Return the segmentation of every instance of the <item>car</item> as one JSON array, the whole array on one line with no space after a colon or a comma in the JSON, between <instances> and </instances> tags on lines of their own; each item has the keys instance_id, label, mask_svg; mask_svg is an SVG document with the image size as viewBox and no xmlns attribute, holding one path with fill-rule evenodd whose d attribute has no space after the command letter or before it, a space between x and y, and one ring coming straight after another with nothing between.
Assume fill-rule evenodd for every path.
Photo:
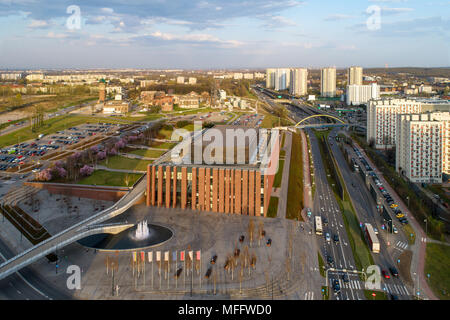
<instances>
[{"instance_id":1,"label":"car","mask_svg":"<svg viewBox=\"0 0 450 320\"><path fill-rule=\"evenodd\" d=\"M310 208L307 208L307 216L310 217L312 213Z\"/></svg>"},{"instance_id":2,"label":"car","mask_svg":"<svg viewBox=\"0 0 450 320\"><path fill-rule=\"evenodd\" d=\"M339 243L339 238L338 234L334 234L333 239L335 243Z\"/></svg>"},{"instance_id":3,"label":"car","mask_svg":"<svg viewBox=\"0 0 450 320\"><path fill-rule=\"evenodd\" d=\"M401 224L408 224L409 223L407 219L405 218L401 218L400 221Z\"/></svg>"},{"instance_id":4,"label":"car","mask_svg":"<svg viewBox=\"0 0 450 320\"><path fill-rule=\"evenodd\" d=\"M381 271L384 278L386 279L390 279L390 277L386 270L383 270Z\"/></svg>"},{"instance_id":5,"label":"car","mask_svg":"<svg viewBox=\"0 0 450 320\"><path fill-rule=\"evenodd\" d=\"M340 292L340 288L339 281L336 279L335 279L332 281L333 285L333 290L336 292L334 293L338 293Z\"/></svg>"},{"instance_id":6,"label":"car","mask_svg":"<svg viewBox=\"0 0 450 320\"><path fill-rule=\"evenodd\" d=\"M268 241L266 243L267 246L270 247L272 242L271 238L270 240L269 238Z\"/></svg>"},{"instance_id":7,"label":"car","mask_svg":"<svg viewBox=\"0 0 450 320\"><path fill-rule=\"evenodd\" d=\"M392 230L393 228L393 233L396 234L398 234L398 230L394 225L393 227Z\"/></svg>"},{"instance_id":8,"label":"car","mask_svg":"<svg viewBox=\"0 0 450 320\"><path fill-rule=\"evenodd\" d=\"M349 282L349 278L347 274L345 273L342 277L342 279L344 283L348 283Z\"/></svg>"},{"instance_id":9,"label":"car","mask_svg":"<svg viewBox=\"0 0 450 320\"><path fill-rule=\"evenodd\" d=\"M210 262L211 264L215 264L217 260L217 255L214 255L211 260Z\"/></svg>"},{"instance_id":10,"label":"car","mask_svg":"<svg viewBox=\"0 0 450 320\"><path fill-rule=\"evenodd\" d=\"M331 241L331 238L329 233L326 233L325 236L326 241L329 242Z\"/></svg>"},{"instance_id":11,"label":"car","mask_svg":"<svg viewBox=\"0 0 450 320\"><path fill-rule=\"evenodd\" d=\"M325 217L323 217L322 220L323 224L326 225L328 224L328 219Z\"/></svg>"},{"instance_id":12,"label":"car","mask_svg":"<svg viewBox=\"0 0 450 320\"><path fill-rule=\"evenodd\" d=\"M396 218L400 219L401 218L405 217L405 215L401 212L400 212L396 214Z\"/></svg>"},{"instance_id":13,"label":"car","mask_svg":"<svg viewBox=\"0 0 450 320\"><path fill-rule=\"evenodd\" d=\"M390 296L391 300L399 300L397 295L391 294Z\"/></svg>"},{"instance_id":14,"label":"car","mask_svg":"<svg viewBox=\"0 0 450 320\"><path fill-rule=\"evenodd\" d=\"M399 274L398 273L397 269L394 267L390 267L389 269L391 273L394 277L398 277Z\"/></svg>"},{"instance_id":15,"label":"car","mask_svg":"<svg viewBox=\"0 0 450 320\"><path fill-rule=\"evenodd\" d=\"M398 206L398 205L394 203L395 204L391 204L390 207L391 208L397 208Z\"/></svg>"},{"instance_id":16,"label":"car","mask_svg":"<svg viewBox=\"0 0 450 320\"><path fill-rule=\"evenodd\" d=\"M329 265L333 265L334 261L332 257L331 256L327 256L327 262Z\"/></svg>"}]
</instances>

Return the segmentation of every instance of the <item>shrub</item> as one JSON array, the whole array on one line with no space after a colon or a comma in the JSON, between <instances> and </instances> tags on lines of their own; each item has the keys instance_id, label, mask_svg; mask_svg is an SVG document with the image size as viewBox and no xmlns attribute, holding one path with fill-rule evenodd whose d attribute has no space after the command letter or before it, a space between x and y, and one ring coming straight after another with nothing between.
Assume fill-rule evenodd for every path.
<instances>
[{"instance_id":1,"label":"shrub","mask_svg":"<svg viewBox=\"0 0 450 320\"><path fill-rule=\"evenodd\" d=\"M80 170L80 174L83 176L89 176L94 172L94 168L87 165L84 165Z\"/></svg>"}]
</instances>

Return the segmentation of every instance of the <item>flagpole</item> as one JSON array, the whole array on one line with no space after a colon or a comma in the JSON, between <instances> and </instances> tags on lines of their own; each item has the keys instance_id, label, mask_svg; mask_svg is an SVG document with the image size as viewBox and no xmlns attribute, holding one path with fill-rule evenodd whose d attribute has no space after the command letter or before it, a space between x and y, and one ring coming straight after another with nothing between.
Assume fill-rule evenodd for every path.
<instances>
[{"instance_id":1,"label":"flagpole","mask_svg":"<svg viewBox=\"0 0 450 320\"><path fill-rule=\"evenodd\" d=\"M177 288L177 281L178 277L177 270L178 272L177 268L178 256L177 250L175 253L176 253L176 259L175 270L176 278L175 276L176 280L176 290Z\"/></svg>"}]
</instances>

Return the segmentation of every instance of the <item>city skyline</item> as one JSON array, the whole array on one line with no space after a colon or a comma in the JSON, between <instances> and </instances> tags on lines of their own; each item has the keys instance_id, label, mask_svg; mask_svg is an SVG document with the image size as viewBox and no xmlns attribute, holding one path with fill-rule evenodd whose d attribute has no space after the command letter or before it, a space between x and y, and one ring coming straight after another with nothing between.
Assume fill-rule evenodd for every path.
<instances>
[{"instance_id":1,"label":"city skyline","mask_svg":"<svg viewBox=\"0 0 450 320\"><path fill-rule=\"evenodd\" d=\"M180 2L148 1L144 4L138 1L60 1L56 4L45 1L23 0L1 0L0 5L0 53L2 57L0 68L47 68L51 69L74 68L223 69L282 67L289 65L308 68L335 66L339 69L355 65L364 67L445 67L450 65L450 58L448 45L450 20L444 17L450 8L448 0L435 2L374 0L368 1L347 1L345 6L331 1L314 2L289 0L283 1L247 1L243 3L236 1L195 1L188 4ZM79 25L77 19L77 9L71 6L79 7ZM377 20L377 9L381 18Z\"/></svg>"}]
</instances>

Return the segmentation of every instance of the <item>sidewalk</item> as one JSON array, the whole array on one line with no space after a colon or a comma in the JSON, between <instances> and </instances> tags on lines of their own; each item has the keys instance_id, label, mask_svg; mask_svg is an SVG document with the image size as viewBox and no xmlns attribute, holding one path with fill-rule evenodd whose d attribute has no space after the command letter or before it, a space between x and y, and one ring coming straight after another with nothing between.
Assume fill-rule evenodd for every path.
<instances>
[{"instance_id":1,"label":"sidewalk","mask_svg":"<svg viewBox=\"0 0 450 320\"><path fill-rule=\"evenodd\" d=\"M311 182L309 156L307 140L304 130L300 130L302 138L303 154L303 174L304 178L303 185L303 189L304 207L312 209L313 203L313 199ZM302 210L302 215L305 221L307 220L305 214L305 210Z\"/></svg>"},{"instance_id":2,"label":"sidewalk","mask_svg":"<svg viewBox=\"0 0 450 320\"><path fill-rule=\"evenodd\" d=\"M429 287L424 275L424 270L426 250L426 235L425 233L409 209L386 180L382 174L360 146L352 139L353 143L359 149L375 172L385 187L406 214L410 221L410 224L416 235L416 239L414 244L410 246L413 253L411 264L411 276L414 280L414 272L418 275L420 283L420 287L425 293L426 297L433 300L439 300Z\"/></svg>"}]
</instances>

